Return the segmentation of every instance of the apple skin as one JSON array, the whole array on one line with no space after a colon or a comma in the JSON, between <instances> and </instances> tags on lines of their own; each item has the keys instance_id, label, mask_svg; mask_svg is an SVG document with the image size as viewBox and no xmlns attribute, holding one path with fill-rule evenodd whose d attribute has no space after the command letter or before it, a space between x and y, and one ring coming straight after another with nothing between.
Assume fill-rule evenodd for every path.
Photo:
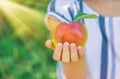
<instances>
[{"instance_id":1,"label":"apple skin","mask_svg":"<svg viewBox=\"0 0 120 79\"><path fill-rule=\"evenodd\" d=\"M88 33L86 28L84 24L80 22L73 22L69 24L65 22L60 22L62 23L59 23L56 27L55 33L53 39L53 40L55 47L58 42L64 43L65 42L74 43L78 46L80 46L84 47L87 41L88 37Z\"/></svg>"}]
</instances>

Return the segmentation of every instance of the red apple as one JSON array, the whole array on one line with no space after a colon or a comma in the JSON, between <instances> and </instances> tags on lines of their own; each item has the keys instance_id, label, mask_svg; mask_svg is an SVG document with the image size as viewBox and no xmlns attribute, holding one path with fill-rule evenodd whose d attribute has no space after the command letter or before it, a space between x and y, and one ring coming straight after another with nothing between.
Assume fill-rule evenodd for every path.
<instances>
[{"instance_id":1,"label":"red apple","mask_svg":"<svg viewBox=\"0 0 120 79\"><path fill-rule=\"evenodd\" d=\"M83 47L85 46L88 36L88 34L84 24L80 22L73 22L69 24L64 22L59 23L56 27L56 28L54 36L54 43L55 41L54 45L55 44L59 42L64 43L65 42L74 43L78 46L79 45Z\"/></svg>"},{"instance_id":2,"label":"red apple","mask_svg":"<svg viewBox=\"0 0 120 79\"><path fill-rule=\"evenodd\" d=\"M53 18L49 19L50 24L49 22L51 35L54 45L55 47L58 42L64 43L65 42L74 43L78 46L79 45L83 47L84 47L87 41L88 35L87 29L86 28L84 24L80 22L77 22L82 19L84 19L97 18L99 17L94 14L80 13L78 13L78 15L77 13L73 19L73 21L68 23L64 22L56 21L58 20L55 20L51 19Z\"/></svg>"}]
</instances>

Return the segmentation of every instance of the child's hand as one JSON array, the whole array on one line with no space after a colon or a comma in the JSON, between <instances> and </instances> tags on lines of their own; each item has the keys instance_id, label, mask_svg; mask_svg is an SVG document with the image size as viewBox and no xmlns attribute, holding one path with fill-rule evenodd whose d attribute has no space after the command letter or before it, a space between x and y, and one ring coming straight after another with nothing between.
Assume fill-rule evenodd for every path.
<instances>
[{"instance_id":1,"label":"child's hand","mask_svg":"<svg viewBox=\"0 0 120 79\"><path fill-rule=\"evenodd\" d=\"M57 44L55 48L54 49L53 43L51 39L50 39L46 41L46 45L49 49L50 48L54 50L53 59L57 61L60 61L66 63L73 62L77 62L78 61L80 57L84 56L85 53L85 49L80 46L77 46L73 43L69 44L68 42L63 43L65 44L59 43Z\"/></svg>"}]
</instances>

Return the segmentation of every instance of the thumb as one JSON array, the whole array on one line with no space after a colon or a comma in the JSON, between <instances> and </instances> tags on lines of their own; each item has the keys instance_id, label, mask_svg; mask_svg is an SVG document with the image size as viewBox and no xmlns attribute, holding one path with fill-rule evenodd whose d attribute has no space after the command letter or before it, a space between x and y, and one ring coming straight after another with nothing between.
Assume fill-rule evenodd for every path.
<instances>
[{"instance_id":1,"label":"thumb","mask_svg":"<svg viewBox=\"0 0 120 79\"><path fill-rule=\"evenodd\" d=\"M54 46L52 40L50 39L45 42L46 47L54 50Z\"/></svg>"}]
</instances>

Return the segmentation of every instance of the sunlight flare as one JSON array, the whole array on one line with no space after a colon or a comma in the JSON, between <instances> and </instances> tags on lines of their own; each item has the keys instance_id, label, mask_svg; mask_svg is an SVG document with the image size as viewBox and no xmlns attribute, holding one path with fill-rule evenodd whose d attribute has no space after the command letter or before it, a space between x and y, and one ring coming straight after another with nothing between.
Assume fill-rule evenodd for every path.
<instances>
[{"instance_id":1,"label":"sunlight flare","mask_svg":"<svg viewBox=\"0 0 120 79\"><path fill-rule=\"evenodd\" d=\"M2 15L6 18L11 25L14 30L14 35L17 36L21 36L19 37L25 36L23 35L27 33L31 35L36 35L36 32L40 32L42 30L39 28L42 28L41 24L45 23L44 22L43 18L44 19L43 15L44 17L44 14L37 11L24 6L8 0L0 0L0 11Z\"/></svg>"}]
</instances>

